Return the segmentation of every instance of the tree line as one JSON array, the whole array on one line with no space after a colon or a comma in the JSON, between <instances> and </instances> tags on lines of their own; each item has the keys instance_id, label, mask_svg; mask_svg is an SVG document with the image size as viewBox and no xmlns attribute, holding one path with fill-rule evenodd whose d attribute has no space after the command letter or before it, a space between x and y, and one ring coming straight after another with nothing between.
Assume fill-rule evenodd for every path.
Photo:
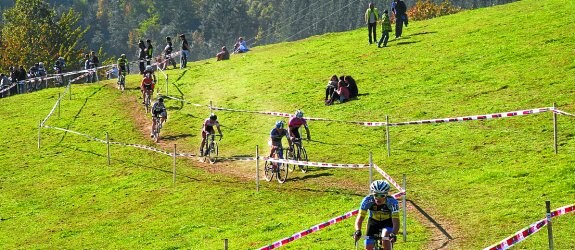
<instances>
[{"instance_id":1,"label":"tree line","mask_svg":"<svg viewBox=\"0 0 575 250\"><path fill-rule=\"evenodd\" d=\"M0 0L0 10L3 16L0 26L0 67L5 70L8 66L18 64L29 65L39 61L53 62L59 55L64 56L68 62L77 62L90 50L97 51L101 58L113 58L125 52L131 60L136 57L138 40L152 39L158 54L165 45L165 37L177 38L177 34L186 34L192 48L191 61L213 57L222 46L232 46L239 36L243 36L251 47L266 44L296 40L315 35L355 29L364 25L363 14L370 0L210 0L97 0L93 1L75 0ZM507 3L515 0L451 0L453 5L468 9ZM389 10L392 0L373 0L377 8ZM409 7L414 5L417 0L404 0ZM67 65L79 67L79 65L68 63ZM446 0L431 0L440 3Z\"/></svg>"}]
</instances>

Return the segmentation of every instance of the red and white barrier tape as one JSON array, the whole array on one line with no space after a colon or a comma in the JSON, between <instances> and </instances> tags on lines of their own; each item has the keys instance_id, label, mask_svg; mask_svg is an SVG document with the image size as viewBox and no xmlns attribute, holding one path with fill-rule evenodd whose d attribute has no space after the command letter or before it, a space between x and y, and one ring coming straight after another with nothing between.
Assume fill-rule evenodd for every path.
<instances>
[{"instance_id":1,"label":"red and white barrier tape","mask_svg":"<svg viewBox=\"0 0 575 250\"><path fill-rule=\"evenodd\" d=\"M402 187L394 180L392 179L390 175L389 175L376 165L374 163L374 169L378 172L393 185L396 189L400 191L404 191Z\"/></svg>"},{"instance_id":2,"label":"red and white barrier tape","mask_svg":"<svg viewBox=\"0 0 575 250\"><path fill-rule=\"evenodd\" d=\"M502 250L507 249L516 244L524 240L528 237L542 229L548 223L546 218L544 218L519 231L515 234L503 240L502 241L484 249L485 250ZM566 214L567 213L575 211L575 205L569 205L557 209L551 212L551 217L554 217Z\"/></svg>"},{"instance_id":3,"label":"red and white barrier tape","mask_svg":"<svg viewBox=\"0 0 575 250\"><path fill-rule=\"evenodd\" d=\"M46 128L58 130L67 132L82 136L88 138L88 139L104 143L106 143L106 141L89 135L74 131L62 128L49 126L47 125L42 126L45 128Z\"/></svg>"},{"instance_id":4,"label":"red and white barrier tape","mask_svg":"<svg viewBox=\"0 0 575 250\"><path fill-rule=\"evenodd\" d=\"M282 159L278 159L267 157L260 157L261 160L279 163L286 163L298 165L302 165L318 167L323 167L344 168L368 168L370 164L349 164L329 163L317 162L305 161L301 161Z\"/></svg>"},{"instance_id":5,"label":"red and white barrier tape","mask_svg":"<svg viewBox=\"0 0 575 250\"><path fill-rule=\"evenodd\" d=\"M507 112L491 114L470 116L450 118L436 119L428 120L410 121L408 122L390 123L389 126L396 126L407 125L422 124L439 123L456 122L465 121L480 120L500 118L505 118L509 117L526 115L539 113L553 110L552 106L551 108L541 108L525 110Z\"/></svg>"},{"instance_id":6,"label":"red and white barrier tape","mask_svg":"<svg viewBox=\"0 0 575 250\"><path fill-rule=\"evenodd\" d=\"M555 108L553 111L554 112L558 114L560 114L570 116L575 117L575 115L573 114L571 114L561 110L559 110Z\"/></svg>"},{"instance_id":7,"label":"red and white barrier tape","mask_svg":"<svg viewBox=\"0 0 575 250\"><path fill-rule=\"evenodd\" d=\"M17 84L18 83L13 83L13 84L1 90L0 89L0 94L1 94L8 91L12 88L16 86Z\"/></svg>"},{"instance_id":8,"label":"red and white barrier tape","mask_svg":"<svg viewBox=\"0 0 575 250\"><path fill-rule=\"evenodd\" d=\"M40 127L43 127L46 122L51 116L55 111L56 108L61 101L62 99L66 94L68 90L68 88L70 84L68 84L68 85L60 96L47 116L42 121L40 125Z\"/></svg>"},{"instance_id":9,"label":"red and white barrier tape","mask_svg":"<svg viewBox=\"0 0 575 250\"><path fill-rule=\"evenodd\" d=\"M342 221L358 214L359 210L354 210L344 214L344 215L333 218L328 221L315 225L310 228L296 233L289 237L282 239L270 244L259 248L259 250L270 250L278 248L287 244L293 241L301 238L315 232ZM404 193L402 192L391 195L396 198L400 197Z\"/></svg>"}]
</instances>

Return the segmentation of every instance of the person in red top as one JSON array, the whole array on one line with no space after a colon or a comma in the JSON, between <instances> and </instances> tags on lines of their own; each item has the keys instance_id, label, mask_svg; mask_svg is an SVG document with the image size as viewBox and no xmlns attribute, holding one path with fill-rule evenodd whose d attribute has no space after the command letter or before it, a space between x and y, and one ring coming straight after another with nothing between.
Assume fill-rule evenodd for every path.
<instances>
[{"instance_id":1,"label":"person in red top","mask_svg":"<svg viewBox=\"0 0 575 250\"><path fill-rule=\"evenodd\" d=\"M292 140L291 141L297 140L301 140L301 136L299 132L299 128L303 125L306 131L308 141L309 140L311 139L309 130L306 119L303 118L304 113L300 110L297 110L294 117L290 118L289 123L288 121L289 132L289 136L290 136Z\"/></svg>"},{"instance_id":2,"label":"person in red top","mask_svg":"<svg viewBox=\"0 0 575 250\"><path fill-rule=\"evenodd\" d=\"M326 104L326 105L330 105L333 104L334 100L339 100L340 103L342 103L350 99L350 92L348 88L346 86L345 82L340 80L338 83L338 87L336 91L333 93L332 97Z\"/></svg>"},{"instance_id":3,"label":"person in red top","mask_svg":"<svg viewBox=\"0 0 575 250\"><path fill-rule=\"evenodd\" d=\"M142 97L144 100L141 104L145 104L145 96L145 92L151 92L149 93L150 97L151 97L153 93L155 85L155 83L153 79L153 75L150 73L145 73L141 83L140 90L141 88Z\"/></svg>"}]
</instances>

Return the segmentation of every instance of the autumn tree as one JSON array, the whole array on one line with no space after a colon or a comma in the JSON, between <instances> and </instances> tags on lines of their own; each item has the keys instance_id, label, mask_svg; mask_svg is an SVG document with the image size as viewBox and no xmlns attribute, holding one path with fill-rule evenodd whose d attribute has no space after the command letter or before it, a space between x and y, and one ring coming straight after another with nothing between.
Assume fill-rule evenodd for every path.
<instances>
[{"instance_id":1,"label":"autumn tree","mask_svg":"<svg viewBox=\"0 0 575 250\"><path fill-rule=\"evenodd\" d=\"M69 62L75 62L79 60L86 49L85 41L83 43L83 36L87 32L87 28L82 28L77 25L80 15L70 9L58 16L55 10L42 0L16 0L14 6L3 13L3 26L1 32L3 34L0 41L0 53L2 56L0 59L0 67L5 69L13 65L19 65L28 66L41 61L51 64L58 56L62 56ZM70 63L67 65L74 65Z\"/></svg>"}]
</instances>

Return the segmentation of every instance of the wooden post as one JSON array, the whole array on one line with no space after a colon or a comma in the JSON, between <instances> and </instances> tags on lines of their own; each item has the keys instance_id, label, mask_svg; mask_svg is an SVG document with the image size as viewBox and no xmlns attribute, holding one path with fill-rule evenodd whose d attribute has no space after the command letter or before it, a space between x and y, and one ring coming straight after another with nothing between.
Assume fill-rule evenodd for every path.
<instances>
[{"instance_id":1,"label":"wooden post","mask_svg":"<svg viewBox=\"0 0 575 250\"><path fill-rule=\"evenodd\" d=\"M550 202L548 199L546 202L546 214L547 224L548 234L549 250L553 250L554 249L552 228L552 224L550 208Z\"/></svg>"},{"instance_id":2,"label":"wooden post","mask_svg":"<svg viewBox=\"0 0 575 250\"><path fill-rule=\"evenodd\" d=\"M70 81L68 86L69 89L68 93L69 91L69 100L72 100L72 94L71 90L72 92L71 88L72 84Z\"/></svg>"},{"instance_id":3,"label":"wooden post","mask_svg":"<svg viewBox=\"0 0 575 250\"><path fill-rule=\"evenodd\" d=\"M38 128L38 149L40 149L41 145L41 132L42 124L42 120L40 120Z\"/></svg>"},{"instance_id":4,"label":"wooden post","mask_svg":"<svg viewBox=\"0 0 575 250\"><path fill-rule=\"evenodd\" d=\"M210 112L211 114L213 110L212 107L212 102L210 99L210 106L209 104Z\"/></svg>"},{"instance_id":5,"label":"wooden post","mask_svg":"<svg viewBox=\"0 0 575 250\"><path fill-rule=\"evenodd\" d=\"M169 83L168 79L168 75L166 75L166 96L170 95L169 94L168 90L169 88L168 87Z\"/></svg>"},{"instance_id":6,"label":"wooden post","mask_svg":"<svg viewBox=\"0 0 575 250\"><path fill-rule=\"evenodd\" d=\"M558 137L557 134L558 133L557 126L557 113L555 112L553 112L553 119L554 137L554 151L556 155L558 153L557 142ZM556 105L556 103L553 103L553 107L555 111Z\"/></svg>"},{"instance_id":7,"label":"wooden post","mask_svg":"<svg viewBox=\"0 0 575 250\"><path fill-rule=\"evenodd\" d=\"M224 250L228 250L228 239L224 239Z\"/></svg>"},{"instance_id":8,"label":"wooden post","mask_svg":"<svg viewBox=\"0 0 575 250\"><path fill-rule=\"evenodd\" d=\"M61 111L60 106L61 95L59 92L58 102L57 100L58 110L58 119L60 119L60 115Z\"/></svg>"},{"instance_id":9,"label":"wooden post","mask_svg":"<svg viewBox=\"0 0 575 250\"><path fill-rule=\"evenodd\" d=\"M390 146L389 129L389 120L387 114L386 117L386 138L387 154L388 158L390 155Z\"/></svg>"},{"instance_id":10,"label":"wooden post","mask_svg":"<svg viewBox=\"0 0 575 250\"><path fill-rule=\"evenodd\" d=\"M403 187L402 185L403 191L404 193L402 198L403 206L403 241L406 242L407 233L406 230L407 230L406 227L407 211L406 204L406 174L403 174Z\"/></svg>"},{"instance_id":11,"label":"wooden post","mask_svg":"<svg viewBox=\"0 0 575 250\"><path fill-rule=\"evenodd\" d=\"M176 180L176 147L177 147L175 143L174 145L173 162L173 184L175 184Z\"/></svg>"},{"instance_id":12,"label":"wooden post","mask_svg":"<svg viewBox=\"0 0 575 250\"><path fill-rule=\"evenodd\" d=\"M108 165L109 166L111 165L110 150L109 135L109 134L110 133L106 132L106 139L107 149Z\"/></svg>"},{"instance_id":13,"label":"wooden post","mask_svg":"<svg viewBox=\"0 0 575 250\"><path fill-rule=\"evenodd\" d=\"M372 156L372 152L370 152L369 155L369 180L368 189L368 193L370 193L370 189L369 188L372 182L373 172L373 165Z\"/></svg>"},{"instance_id":14,"label":"wooden post","mask_svg":"<svg viewBox=\"0 0 575 250\"><path fill-rule=\"evenodd\" d=\"M259 145L256 145L256 191L259 192Z\"/></svg>"}]
</instances>

